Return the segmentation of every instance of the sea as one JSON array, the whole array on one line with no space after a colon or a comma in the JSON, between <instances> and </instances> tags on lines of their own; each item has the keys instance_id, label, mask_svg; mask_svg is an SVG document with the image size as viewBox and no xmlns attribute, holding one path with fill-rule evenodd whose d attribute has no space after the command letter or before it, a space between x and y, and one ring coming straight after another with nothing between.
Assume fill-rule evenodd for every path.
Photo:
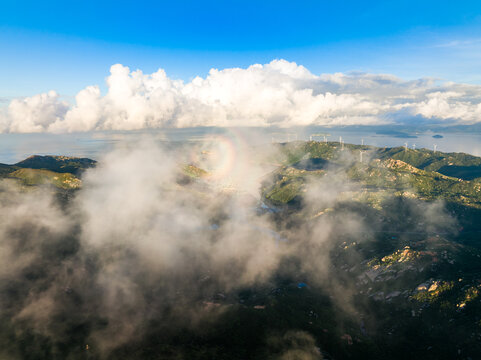
<instances>
[{"instance_id":1,"label":"sea","mask_svg":"<svg viewBox=\"0 0 481 360\"><path fill-rule=\"evenodd\" d=\"M228 128L206 127L178 129L156 129L128 131L103 131L61 134L43 133L19 134L8 133L0 134L0 163L13 164L33 155L59 155L85 157L98 160L102 155L126 143L149 141L153 140L161 144L211 141L217 138L230 138L248 145L258 146L275 142L286 142L300 140L307 140L337 142L342 141L346 143L370 145L381 147L391 147L404 146L417 149L424 148L446 152L462 152L474 155L481 156L481 132L441 130L433 131L421 131L414 129L395 130L388 128L373 128L367 127L346 127L328 128L324 127L282 128Z\"/></svg>"}]
</instances>

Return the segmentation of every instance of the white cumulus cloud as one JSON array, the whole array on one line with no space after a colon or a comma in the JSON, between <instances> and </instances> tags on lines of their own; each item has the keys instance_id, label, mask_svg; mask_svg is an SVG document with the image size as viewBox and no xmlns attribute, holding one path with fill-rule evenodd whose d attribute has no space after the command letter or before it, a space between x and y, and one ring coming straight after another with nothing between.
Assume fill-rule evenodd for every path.
<instances>
[{"instance_id":1,"label":"white cumulus cloud","mask_svg":"<svg viewBox=\"0 0 481 360\"><path fill-rule=\"evenodd\" d=\"M112 66L107 80L108 92L103 96L98 86L89 86L78 93L73 104L63 102L55 91L12 101L0 116L0 132L66 132L100 130L130 130L148 128L206 126L275 126L382 124L397 121L422 118L455 123L471 124L481 121L481 86L461 84L449 82L438 84L430 79L406 81L389 74L343 73L315 75L301 65L283 60L274 60L266 65L257 64L244 68L212 69L205 78L197 77L189 82L172 79L161 69L151 74L145 74L140 70L131 71L128 67L117 64Z\"/></svg>"}]
</instances>

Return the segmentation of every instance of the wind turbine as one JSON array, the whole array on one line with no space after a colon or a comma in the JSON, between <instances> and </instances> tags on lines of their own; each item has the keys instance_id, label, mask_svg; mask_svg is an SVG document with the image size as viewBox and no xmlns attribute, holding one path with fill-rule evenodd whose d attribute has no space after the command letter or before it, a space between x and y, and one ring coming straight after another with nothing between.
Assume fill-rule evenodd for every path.
<instances>
[{"instance_id":1,"label":"wind turbine","mask_svg":"<svg viewBox=\"0 0 481 360\"><path fill-rule=\"evenodd\" d=\"M433 144L434 149L434 153L436 153L437 148L437 144Z\"/></svg>"},{"instance_id":2,"label":"wind turbine","mask_svg":"<svg viewBox=\"0 0 481 360\"><path fill-rule=\"evenodd\" d=\"M360 150L360 161L362 164L363 160L363 153L367 152L363 150Z\"/></svg>"},{"instance_id":3,"label":"wind turbine","mask_svg":"<svg viewBox=\"0 0 481 360\"><path fill-rule=\"evenodd\" d=\"M361 145L364 146L364 139L361 139Z\"/></svg>"},{"instance_id":4,"label":"wind turbine","mask_svg":"<svg viewBox=\"0 0 481 360\"><path fill-rule=\"evenodd\" d=\"M327 145L327 137L331 136L329 135L324 135L324 141Z\"/></svg>"}]
</instances>

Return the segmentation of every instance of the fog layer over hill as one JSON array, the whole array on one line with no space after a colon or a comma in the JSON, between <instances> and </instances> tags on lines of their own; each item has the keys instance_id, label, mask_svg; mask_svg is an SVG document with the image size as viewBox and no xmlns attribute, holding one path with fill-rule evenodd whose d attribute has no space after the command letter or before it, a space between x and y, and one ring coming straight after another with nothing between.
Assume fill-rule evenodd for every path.
<instances>
[{"instance_id":1,"label":"fog layer over hill","mask_svg":"<svg viewBox=\"0 0 481 360\"><path fill-rule=\"evenodd\" d=\"M89 356L96 358L138 358L138 352L156 343L155 358L189 358L197 345L179 340L188 334L205 337L230 315L247 307L264 311L270 300L252 297L246 302L243 297L246 291L277 291L280 281L309 286L322 292L339 320L339 328L343 328L343 316L362 318L362 312L351 300L357 290L333 266L330 252L339 245L339 239L363 241L379 230L358 211L347 207L339 209L336 216L323 216L321 209L339 207L359 186L348 179L345 169L339 166L328 168L326 177L307 184L301 205L296 210L265 205L261 196L261 182L270 181L270 172L286 159L272 149L262 153L224 139L203 148L175 150L163 148L147 140L114 150L100 159L98 165L83 172L81 189L74 191L68 201L59 201L55 194L43 188L23 188L7 179L0 182L0 316L2 324L0 336L0 352L5 359L83 359ZM264 331L250 350L260 357L312 359L322 357L315 337L307 331L287 322L279 331ZM412 202L406 212L414 216L429 231L452 232L455 222L446 211L442 202L422 203ZM345 154L346 164L358 161L351 155ZM349 256L354 263L360 255L355 253Z\"/></svg>"}]
</instances>

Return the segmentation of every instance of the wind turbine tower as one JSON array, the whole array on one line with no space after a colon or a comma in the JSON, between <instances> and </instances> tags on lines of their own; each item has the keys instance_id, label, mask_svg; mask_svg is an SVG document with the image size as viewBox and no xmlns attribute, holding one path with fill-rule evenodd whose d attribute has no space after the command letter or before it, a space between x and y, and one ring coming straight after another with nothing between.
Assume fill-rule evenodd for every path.
<instances>
[{"instance_id":1,"label":"wind turbine tower","mask_svg":"<svg viewBox=\"0 0 481 360\"><path fill-rule=\"evenodd\" d=\"M408 143L407 142L403 144L405 144L405 151L409 150L408 149Z\"/></svg>"},{"instance_id":2,"label":"wind turbine tower","mask_svg":"<svg viewBox=\"0 0 481 360\"><path fill-rule=\"evenodd\" d=\"M434 149L434 153L436 153L437 148L437 144L433 144Z\"/></svg>"},{"instance_id":3,"label":"wind turbine tower","mask_svg":"<svg viewBox=\"0 0 481 360\"><path fill-rule=\"evenodd\" d=\"M363 160L363 153L367 152L363 150L360 150L360 161L362 164Z\"/></svg>"}]
</instances>

